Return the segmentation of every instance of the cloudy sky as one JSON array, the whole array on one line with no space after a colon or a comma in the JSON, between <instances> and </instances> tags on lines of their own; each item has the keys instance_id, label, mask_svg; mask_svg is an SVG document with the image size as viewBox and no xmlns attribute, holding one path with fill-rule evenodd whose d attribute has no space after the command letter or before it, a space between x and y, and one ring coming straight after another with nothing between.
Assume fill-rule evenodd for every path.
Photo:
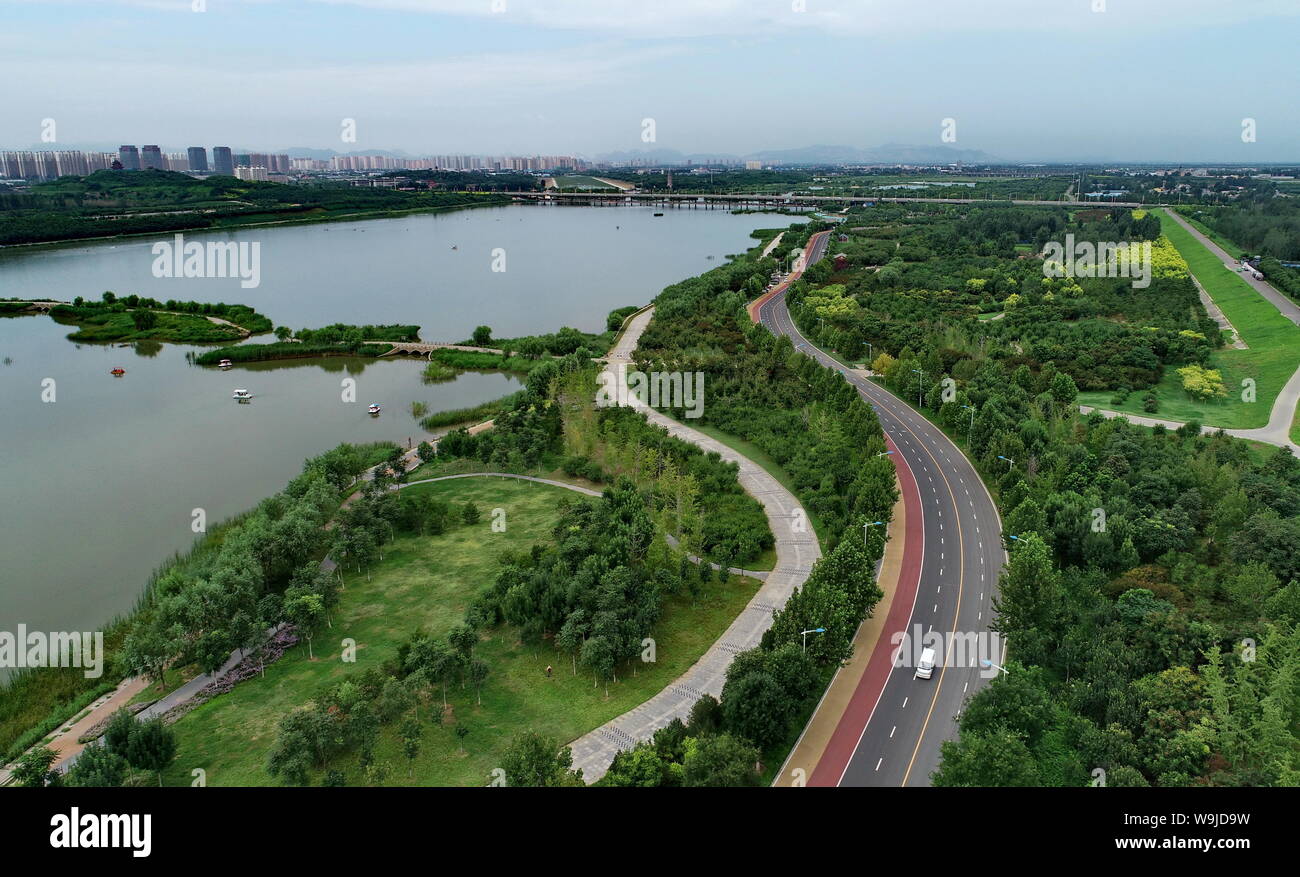
<instances>
[{"instance_id":1,"label":"cloudy sky","mask_svg":"<svg viewBox=\"0 0 1300 877\"><path fill-rule=\"evenodd\" d=\"M1299 68L1300 4L1297 0L0 0L0 71L6 84L0 121L0 148L27 148L40 142L42 119L53 119L60 144L158 143L168 147L223 144L266 151L305 146L343 151L391 149L413 153L598 153L642 149L642 119L655 119L656 147L699 153L746 153L811 145L939 144L943 118L956 120L957 146L1015 160L1300 161ZM356 143L341 142L342 119L356 120ZM1242 119L1255 119L1256 142L1242 142Z\"/></svg>"}]
</instances>

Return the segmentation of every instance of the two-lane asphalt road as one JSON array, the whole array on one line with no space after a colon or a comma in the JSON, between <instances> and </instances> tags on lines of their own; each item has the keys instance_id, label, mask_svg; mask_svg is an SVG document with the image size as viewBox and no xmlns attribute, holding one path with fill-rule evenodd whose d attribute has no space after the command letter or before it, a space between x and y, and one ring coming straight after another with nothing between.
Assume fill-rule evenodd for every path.
<instances>
[{"instance_id":1,"label":"two-lane asphalt road","mask_svg":"<svg viewBox=\"0 0 1300 877\"><path fill-rule=\"evenodd\" d=\"M995 505L971 463L946 435L900 400L812 345L795 327L785 303L784 287L757 308L760 321L775 333L789 336L797 349L844 375L874 408L883 427L898 472L907 513L907 530L893 537L906 539L902 578L883 634L870 658L868 668L823 757L808 781L813 785L926 785L939 760L941 742L956 737L956 718L966 697L987 681L990 670L978 664L983 657L1001 664L999 645L987 635L998 576L1006 557L1001 546L1001 524ZM914 679L911 643L896 663L891 635L923 633L943 636L939 654L945 658L929 680ZM810 240L808 266L823 257L830 236L827 231Z\"/></svg>"}]
</instances>

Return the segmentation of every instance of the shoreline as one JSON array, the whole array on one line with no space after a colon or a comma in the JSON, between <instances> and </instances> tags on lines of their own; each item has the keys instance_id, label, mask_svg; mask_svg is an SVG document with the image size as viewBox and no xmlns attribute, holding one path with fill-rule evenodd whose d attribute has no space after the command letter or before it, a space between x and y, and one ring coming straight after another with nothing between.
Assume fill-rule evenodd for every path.
<instances>
[{"instance_id":1,"label":"shoreline","mask_svg":"<svg viewBox=\"0 0 1300 877\"><path fill-rule=\"evenodd\" d=\"M365 221L379 219L392 219L421 214L485 208L510 206L515 202L504 195L505 200L481 204L467 204L397 210L386 210L381 212L327 216L314 216L301 218L249 223L226 226L198 226L186 229L180 228L163 231L135 232L79 238L65 238L56 240L25 243L0 244L0 254L12 251L48 249L58 249L85 243L167 236L184 233L230 232L253 228L316 224L351 221Z\"/></svg>"}]
</instances>

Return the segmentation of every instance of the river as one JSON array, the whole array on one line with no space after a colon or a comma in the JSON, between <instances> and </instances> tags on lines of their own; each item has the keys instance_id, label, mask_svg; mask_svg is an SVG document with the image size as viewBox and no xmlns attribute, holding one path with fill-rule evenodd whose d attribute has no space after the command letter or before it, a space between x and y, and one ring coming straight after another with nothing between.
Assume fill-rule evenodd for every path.
<instances>
[{"instance_id":1,"label":"river","mask_svg":"<svg viewBox=\"0 0 1300 877\"><path fill-rule=\"evenodd\" d=\"M201 508L210 524L247 510L297 474L304 459L345 441L418 441L425 436L408 409L418 399L433 411L472 405L510 393L521 384L506 374L465 373L450 383L425 385L418 362L333 358L241 366L228 373L192 366L185 356L197 347L167 344L124 347L76 344L65 339L71 330L42 315L0 320L0 630L87 631L132 608L154 567L194 542L193 511ZM417 323L426 341L460 341L483 323L499 337L554 331L564 325L600 332L610 309L648 302L665 286L707 270L752 245L752 228L786 226L791 218L675 209L655 218L649 208L576 208L512 206L381 220L185 235L260 244L260 285L244 290L235 278L154 278L153 238L0 253L0 297L47 299L97 298L105 290L165 299L241 302L294 329L335 323ZM230 399L234 387L247 387L257 398L244 405ZM343 379L356 380L356 402L342 401ZM385 407L379 419L364 413L371 400Z\"/></svg>"}]
</instances>

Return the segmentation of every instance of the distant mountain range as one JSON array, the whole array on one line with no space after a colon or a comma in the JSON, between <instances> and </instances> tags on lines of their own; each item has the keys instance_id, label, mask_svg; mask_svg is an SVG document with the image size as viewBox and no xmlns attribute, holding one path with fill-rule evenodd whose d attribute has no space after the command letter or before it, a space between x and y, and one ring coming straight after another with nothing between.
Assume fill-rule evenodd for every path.
<instances>
[{"instance_id":1,"label":"distant mountain range","mask_svg":"<svg viewBox=\"0 0 1300 877\"><path fill-rule=\"evenodd\" d=\"M611 163L640 162L684 163L737 162L751 160L786 165L854 164L914 164L937 165L961 163L968 164L1001 163L1000 159L980 150L962 149L946 145L927 146L900 144L887 144L870 148L828 145L816 145L793 149L760 151L744 155L701 153L688 154L669 149L615 152L597 156L597 160Z\"/></svg>"}]
</instances>

